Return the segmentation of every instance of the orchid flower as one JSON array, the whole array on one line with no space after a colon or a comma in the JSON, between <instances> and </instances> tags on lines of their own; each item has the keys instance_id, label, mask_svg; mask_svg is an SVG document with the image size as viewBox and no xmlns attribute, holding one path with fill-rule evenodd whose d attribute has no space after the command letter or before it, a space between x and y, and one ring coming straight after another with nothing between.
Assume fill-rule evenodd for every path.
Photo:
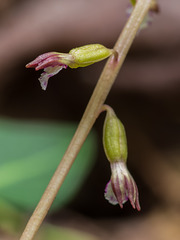
<instances>
[{"instance_id":1,"label":"orchid flower","mask_svg":"<svg viewBox=\"0 0 180 240\"><path fill-rule=\"evenodd\" d=\"M123 125L114 113L113 109L106 105L107 112L103 130L103 144L106 155L110 163L111 171L111 176L110 180L106 186L105 191L105 197L110 203L114 205L119 203L120 207L123 208L123 204L128 200L129 200L133 208L137 208L140 212L139 196L138 189L135 182L133 178L129 172L126 165L127 159L127 143L125 130Z\"/></svg>"},{"instance_id":2,"label":"orchid flower","mask_svg":"<svg viewBox=\"0 0 180 240\"><path fill-rule=\"evenodd\" d=\"M46 90L48 83L49 78L55 75L64 68L66 69L69 65L70 68L84 67L90 65L94 63L102 60L110 56L114 51L115 50L109 49L107 48L102 45L98 44L89 44L91 45L87 45L80 47L72 49L68 54L56 52L51 52L45 53L39 56L34 60L26 65L27 68L35 68L36 71L42 69L44 69L44 71L41 75L39 79L41 86L43 90Z\"/></svg>"}]
</instances>

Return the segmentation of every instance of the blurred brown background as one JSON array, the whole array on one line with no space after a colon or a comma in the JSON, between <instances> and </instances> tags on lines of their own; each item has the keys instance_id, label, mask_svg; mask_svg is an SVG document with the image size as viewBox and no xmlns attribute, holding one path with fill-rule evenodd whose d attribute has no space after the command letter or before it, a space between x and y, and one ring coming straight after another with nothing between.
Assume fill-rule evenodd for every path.
<instances>
[{"instance_id":1,"label":"blurred brown background","mask_svg":"<svg viewBox=\"0 0 180 240\"><path fill-rule=\"evenodd\" d=\"M70 205L49 218L51 222L65 226L69 226L92 233L102 239L111 239L115 240L125 238L133 240L157 240L178 240L180 235L180 122L180 1L159 0L160 13L154 17L152 25L137 36L108 98L106 103L112 106L126 127L129 151L128 166L137 182L139 188L142 211L138 213L132 209L129 203L125 203L123 211L117 206L111 206L103 197L104 187L110 176L109 165L103 152L101 139L104 116L100 116L94 127L98 133L99 143L99 151L96 166L79 194ZM104 62L82 69L72 70L64 70L51 79L46 92L42 91L37 80L40 73L33 70L25 69L25 65L39 54L50 51L68 52L71 48L91 43L100 43L112 48L127 19L126 10L129 3L125 0L94 0L90 1L78 0L6 0L0 0L0 115L14 118L37 119L69 120L79 121L104 65Z\"/></svg>"}]
</instances>

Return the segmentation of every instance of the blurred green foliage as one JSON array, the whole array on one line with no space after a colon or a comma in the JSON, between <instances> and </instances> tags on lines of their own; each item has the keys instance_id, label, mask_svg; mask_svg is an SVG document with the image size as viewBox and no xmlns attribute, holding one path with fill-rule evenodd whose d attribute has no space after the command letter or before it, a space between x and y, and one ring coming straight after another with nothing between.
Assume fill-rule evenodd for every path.
<instances>
[{"instance_id":1,"label":"blurred green foliage","mask_svg":"<svg viewBox=\"0 0 180 240\"><path fill-rule=\"evenodd\" d=\"M61 239L66 240L97 240L100 239L90 234L86 233L76 230L70 228L66 228L54 226L49 224L47 224L40 230L39 234L35 238L35 240L57 240Z\"/></svg>"},{"instance_id":2,"label":"blurred green foliage","mask_svg":"<svg viewBox=\"0 0 180 240\"><path fill-rule=\"evenodd\" d=\"M77 125L73 123L36 122L1 119L0 122L0 198L5 200L22 210L27 211L32 211L36 206L48 183L60 161L76 129ZM93 131L88 137L81 150L76 160L63 184L61 189L52 206L51 211L53 211L67 203L72 199L77 192L90 171L95 161L96 145L96 136Z\"/></svg>"}]
</instances>

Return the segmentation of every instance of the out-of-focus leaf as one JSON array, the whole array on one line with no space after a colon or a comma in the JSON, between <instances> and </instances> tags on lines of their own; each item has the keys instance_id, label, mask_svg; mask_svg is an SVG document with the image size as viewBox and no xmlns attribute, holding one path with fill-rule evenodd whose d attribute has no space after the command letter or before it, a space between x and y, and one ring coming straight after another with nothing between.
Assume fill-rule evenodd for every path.
<instances>
[{"instance_id":1,"label":"out-of-focus leaf","mask_svg":"<svg viewBox=\"0 0 180 240\"><path fill-rule=\"evenodd\" d=\"M8 202L1 199L0 200L0 228L2 231L12 235L14 235L21 230L22 231L24 225L26 220L26 217L14 206L8 203Z\"/></svg>"},{"instance_id":2,"label":"out-of-focus leaf","mask_svg":"<svg viewBox=\"0 0 180 240\"><path fill-rule=\"evenodd\" d=\"M62 239L67 240L97 240L100 239L90 234L72 229L59 227L54 226L49 224L45 224L40 231L38 235L35 239L36 240L58 240Z\"/></svg>"},{"instance_id":3,"label":"out-of-focus leaf","mask_svg":"<svg viewBox=\"0 0 180 240\"><path fill-rule=\"evenodd\" d=\"M19 121L0 120L0 197L5 199L25 210L33 210L38 202L63 155L76 129L76 124L58 123L23 122ZM52 209L62 206L70 201L77 192L91 169L95 160L96 144L96 138L94 133L91 133L88 137L79 154L62 187L53 204Z\"/></svg>"}]
</instances>

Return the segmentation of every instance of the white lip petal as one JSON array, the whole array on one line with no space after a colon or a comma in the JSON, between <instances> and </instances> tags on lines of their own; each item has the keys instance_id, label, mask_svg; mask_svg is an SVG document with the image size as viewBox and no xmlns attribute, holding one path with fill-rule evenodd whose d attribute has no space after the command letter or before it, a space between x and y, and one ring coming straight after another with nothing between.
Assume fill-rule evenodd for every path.
<instances>
[{"instance_id":1,"label":"white lip petal","mask_svg":"<svg viewBox=\"0 0 180 240\"><path fill-rule=\"evenodd\" d=\"M45 68L43 73L41 75L39 79L40 83L41 86L43 90L46 90L48 83L49 78L55 75L60 72L64 67L65 69L65 66L56 66L54 67L49 67Z\"/></svg>"},{"instance_id":2,"label":"white lip petal","mask_svg":"<svg viewBox=\"0 0 180 240\"><path fill-rule=\"evenodd\" d=\"M114 193L112 188L111 181L109 181L106 186L104 195L105 199L109 201L109 203L111 203L113 205L117 205L118 203L117 199Z\"/></svg>"},{"instance_id":3,"label":"white lip petal","mask_svg":"<svg viewBox=\"0 0 180 240\"><path fill-rule=\"evenodd\" d=\"M43 72L38 80L40 81L41 88L44 90L46 90L48 83L48 81L49 77L47 73Z\"/></svg>"}]
</instances>

